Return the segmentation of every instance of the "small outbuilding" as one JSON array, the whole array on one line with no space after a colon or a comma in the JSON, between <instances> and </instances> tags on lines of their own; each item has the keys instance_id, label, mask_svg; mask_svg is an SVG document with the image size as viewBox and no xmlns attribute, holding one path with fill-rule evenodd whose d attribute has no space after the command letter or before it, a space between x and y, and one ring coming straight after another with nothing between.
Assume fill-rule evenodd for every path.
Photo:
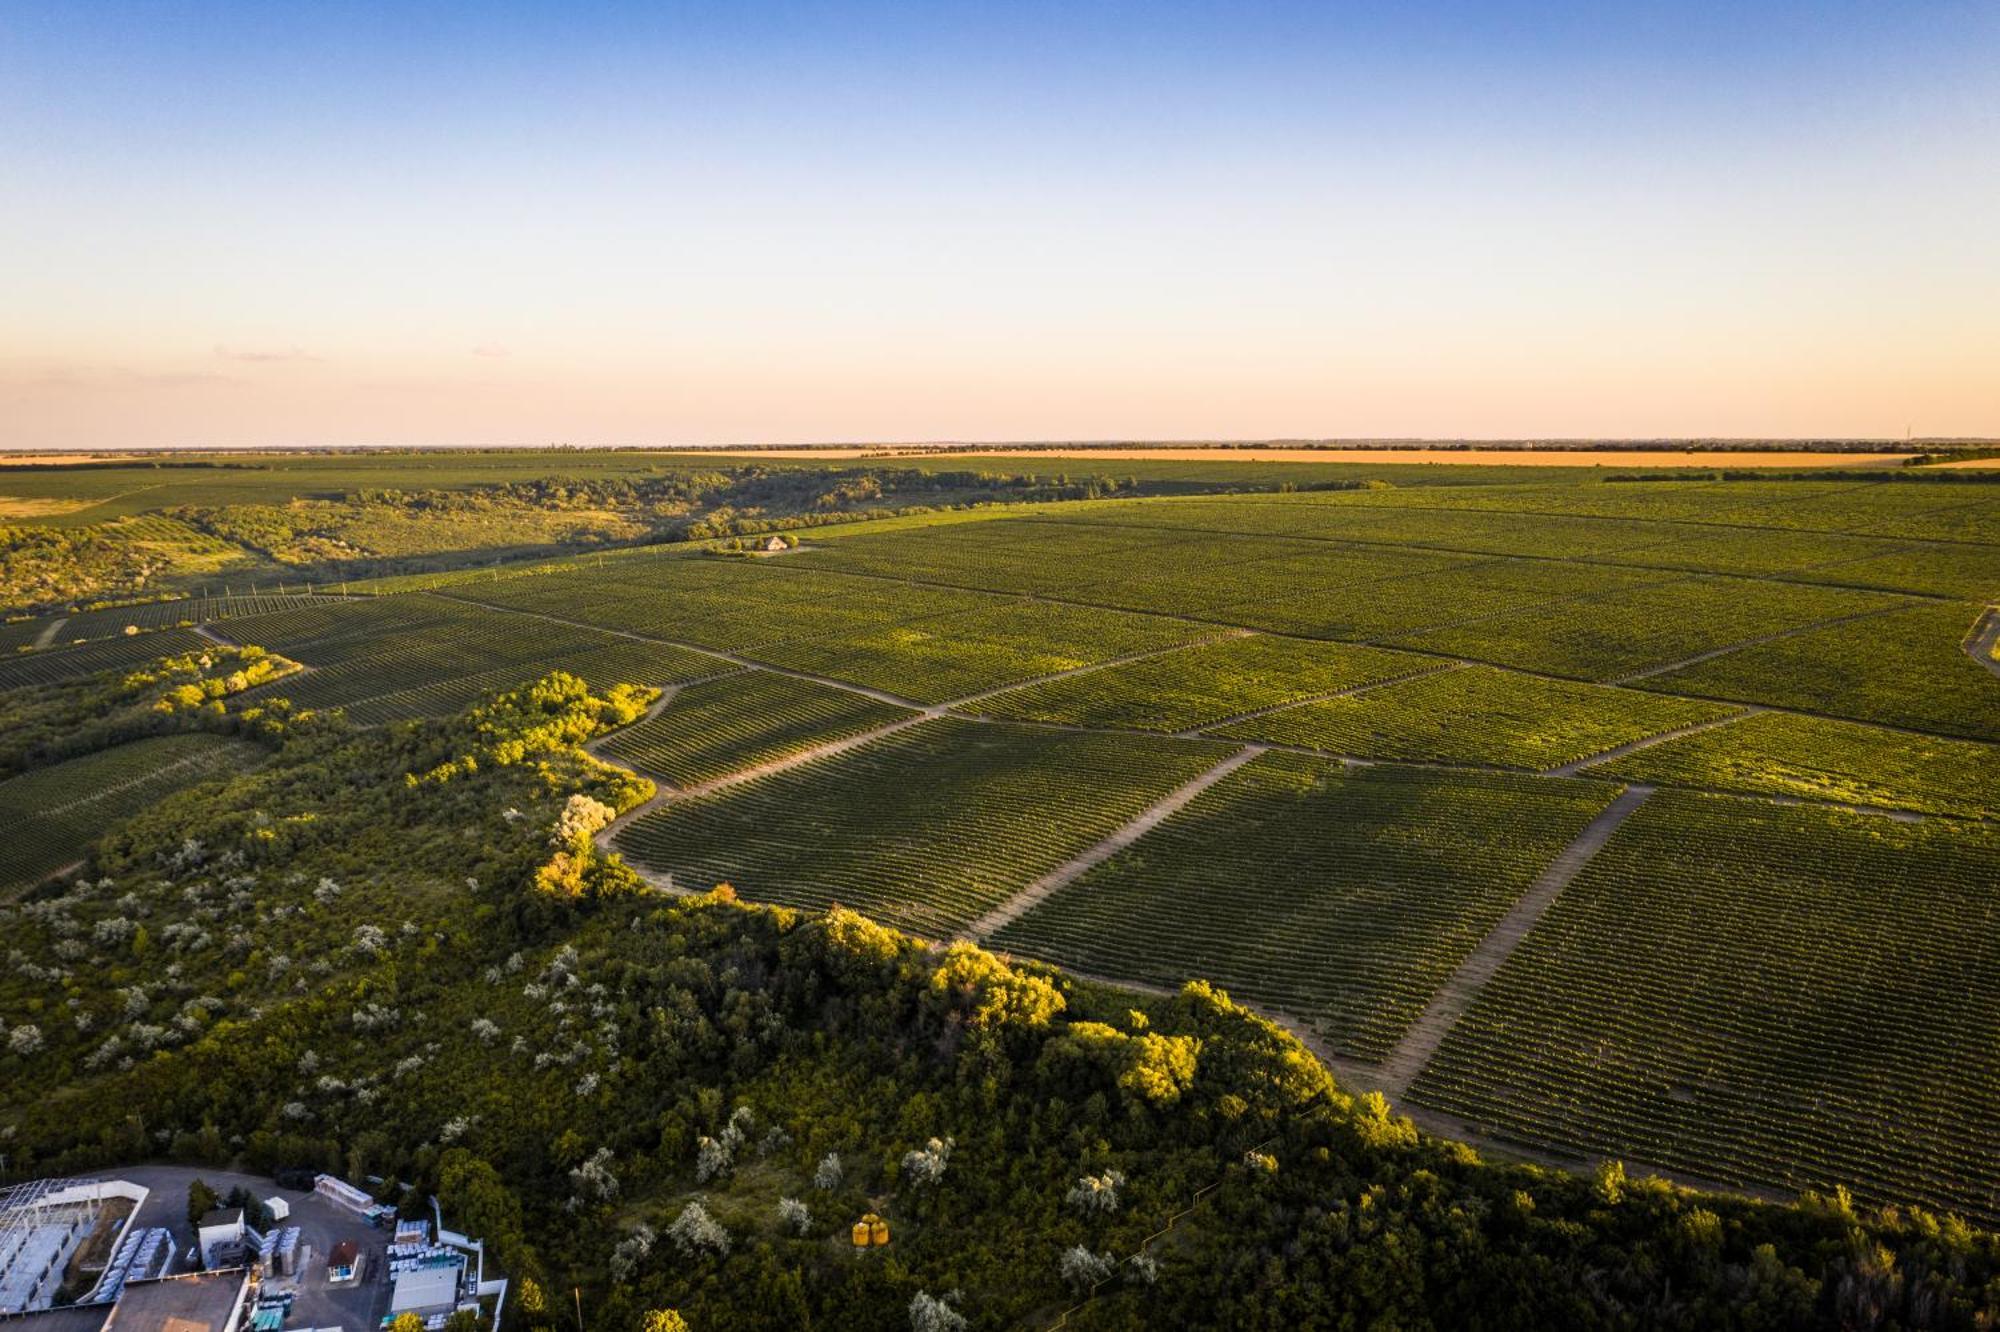
<instances>
[{"instance_id":1,"label":"small outbuilding","mask_svg":"<svg viewBox=\"0 0 2000 1332\"><path fill-rule=\"evenodd\" d=\"M782 552L790 548L783 536L772 535L764 545L764 550L768 553L777 553Z\"/></svg>"},{"instance_id":2,"label":"small outbuilding","mask_svg":"<svg viewBox=\"0 0 2000 1332\"><path fill-rule=\"evenodd\" d=\"M359 1275L359 1249L354 1240L341 1240L335 1244L329 1255L327 1274L328 1282L343 1283L356 1280Z\"/></svg>"},{"instance_id":3,"label":"small outbuilding","mask_svg":"<svg viewBox=\"0 0 2000 1332\"><path fill-rule=\"evenodd\" d=\"M202 1216L197 1224L199 1249L205 1264L220 1247L243 1243L246 1226L243 1209L234 1207L215 1209Z\"/></svg>"}]
</instances>

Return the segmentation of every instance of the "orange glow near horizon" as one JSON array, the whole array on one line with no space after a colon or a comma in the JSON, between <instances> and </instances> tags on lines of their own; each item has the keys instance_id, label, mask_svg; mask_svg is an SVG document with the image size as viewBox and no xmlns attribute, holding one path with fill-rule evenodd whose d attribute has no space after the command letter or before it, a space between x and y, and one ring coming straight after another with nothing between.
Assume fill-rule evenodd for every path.
<instances>
[{"instance_id":1,"label":"orange glow near horizon","mask_svg":"<svg viewBox=\"0 0 2000 1332\"><path fill-rule=\"evenodd\" d=\"M41 448L1217 438L1882 438L2000 436L2000 9L1952 0L1936 6L1315 6L977 7L608 6L585 15L532 6L277 10L216 0L210 22L59 6L0 46L0 255L0 448Z\"/></svg>"}]
</instances>

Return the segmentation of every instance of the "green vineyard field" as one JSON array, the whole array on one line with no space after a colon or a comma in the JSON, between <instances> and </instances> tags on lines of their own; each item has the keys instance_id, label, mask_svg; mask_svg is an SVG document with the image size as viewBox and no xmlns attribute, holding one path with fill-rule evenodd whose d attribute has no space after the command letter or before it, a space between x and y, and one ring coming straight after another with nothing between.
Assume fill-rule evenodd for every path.
<instances>
[{"instance_id":1,"label":"green vineyard field","mask_svg":"<svg viewBox=\"0 0 2000 1332\"><path fill-rule=\"evenodd\" d=\"M599 746L600 753L677 786L693 785L830 742L915 717L915 713L850 692L765 671L743 671L682 688L657 715L611 735Z\"/></svg>"},{"instance_id":2,"label":"green vineyard field","mask_svg":"<svg viewBox=\"0 0 2000 1332\"><path fill-rule=\"evenodd\" d=\"M0 657L0 689L59 683L122 667L137 666L161 657L195 652L208 645L208 641L190 629L171 628L69 647L44 649Z\"/></svg>"},{"instance_id":3,"label":"green vineyard field","mask_svg":"<svg viewBox=\"0 0 2000 1332\"><path fill-rule=\"evenodd\" d=\"M309 673L266 688L307 708L345 707L358 722L373 723L454 712L486 695L526 683L551 670L566 670L600 686L618 683L665 685L734 669L728 662L687 650L549 622L421 594L323 604L232 620L222 627L234 639L266 647L313 668Z\"/></svg>"},{"instance_id":4,"label":"green vineyard field","mask_svg":"<svg viewBox=\"0 0 2000 1332\"><path fill-rule=\"evenodd\" d=\"M0 825L7 827L6 856L0 862L0 899L10 898L83 855L107 828L183 788L240 770L263 756L255 745L206 734L183 734L136 741L37 770L0 783Z\"/></svg>"},{"instance_id":5,"label":"green vineyard field","mask_svg":"<svg viewBox=\"0 0 2000 1332\"><path fill-rule=\"evenodd\" d=\"M1647 688L1779 706L1975 739L2000 740L2000 681L1960 648L1979 613L1975 605L1936 603L1801 634L1733 652L1643 682Z\"/></svg>"},{"instance_id":6,"label":"green vineyard field","mask_svg":"<svg viewBox=\"0 0 2000 1332\"><path fill-rule=\"evenodd\" d=\"M1443 668L1435 659L1323 642L1256 635L1226 639L1010 691L975 704L978 712L1007 719L1178 732L1350 688Z\"/></svg>"},{"instance_id":7,"label":"green vineyard field","mask_svg":"<svg viewBox=\"0 0 2000 1332\"><path fill-rule=\"evenodd\" d=\"M925 936L950 936L1036 879L1066 862L1231 752L1229 746L1161 738L1062 732L944 719L922 723L855 749L705 796L665 804L622 829L616 844L638 865L673 876L677 887L701 891L726 880L748 899L816 909L837 902Z\"/></svg>"},{"instance_id":8,"label":"green vineyard field","mask_svg":"<svg viewBox=\"0 0 2000 1332\"><path fill-rule=\"evenodd\" d=\"M1895 608L1897 598L1863 591L1702 576L1687 576L1608 596L1574 600L1476 620L1458 626L1390 640L1390 645L1458 655L1480 661L1580 679L1607 681L1681 661L1747 641L1833 619Z\"/></svg>"},{"instance_id":9,"label":"green vineyard field","mask_svg":"<svg viewBox=\"0 0 2000 1332\"><path fill-rule=\"evenodd\" d=\"M2000 746L1916 734L1789 713L1765 712L1652 746L1590 769L1590 773L1639 781L1983 818L2000 817Z\"/></svg>"},{"instance_id":10,"label":"green vineyard field","mask_svg":"<svg viewBox=\"0 0 2000 1332\"><path fill-rule=\"evenodd\" d=\"M1214 729L1218 736L1299 746L1342 755L1423 762L1454 762L1542 771L1640 739L1728 715L1730 706L1664 697L1635 691L1532 677L1480 666L1430 673L1351 696L1330 698Z\"/></svg>"},{"instance_id":11,"label":"green vineyard field","mask_svg":"<svg viewBox=\"0 0 2000 1332\"><path fill-rule=\"evenodd\" d=\"M1618 788L1601 783L1385 769L1345 769L1335 761L1267 752L1226 777L1151 834L1044 901L998 932L995 946L1101 974L1173 986L1195 977L1212 978L1238 997L1277 1007L1311 1024L1341 1054L1368 1060L1383 1057L1453 969L1557 853L1610 801Z\"/></svg>"},{"instance_id":12,"label":"green vineyard field","mask_svg":"<svg viewBox=\"0 0 2000 1332\"><path fill-rule=\"evenodd\" d=\"M1023 600L857 634L800 638L750 653L761 661L853 682L923 703L936 704L1042 676L1214 636L1217 630L1173 619Z\"/></svg>"},{"instance_id":13,"label":"green vineyard field","mask_svg":"<svg viewBox=\"0 0 2000 1332\"><path fill-rule=\"evenodd\" d=\"M2000 998L1992 979L2000 970L2000 831L1948 819L1908 825L1864 815L1662 790L1624 824L1570 885L1453 1030L1411 1091L1415 1100L1527 1142L1636 1160L1737 1184L1828 1190L1846 1184L1862 1197L1897 1197L1991 1221L2000 1215Z\"/></svg>"}]
</instances>

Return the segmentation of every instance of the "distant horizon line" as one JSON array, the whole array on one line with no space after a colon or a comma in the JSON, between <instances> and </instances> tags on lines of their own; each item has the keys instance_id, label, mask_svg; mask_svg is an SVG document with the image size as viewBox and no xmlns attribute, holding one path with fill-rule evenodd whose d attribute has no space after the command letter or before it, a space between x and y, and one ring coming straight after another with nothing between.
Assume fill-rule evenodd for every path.
<instances>
[{"instance_id":1,"label":"distant horizon line","mask_svg":"<svg viewBox=\"0 0 2000 1332\"><path fill-rule=\"evenodd\" d=\"M641 453L842 450L1018 451L1022 450L1139 448L1194 451L1268 448L1344 450L1432 449L1442 451L1525 450L1600 450L1695 451L1706 448L1756 452L1838 448L1914 452L1937 446L1961 448L2000 447L2000 436L1930 436L1890 437L1820 436L1610 436L1460 437L1434 436L1284 437L1209 439L1122 437L1085 439L1061 438L991 441L953 439L774 442L749 441L657 444L580 444L567 442L451 444L393 443L367 444L140 444L120 447L53 445L38 447L0 447L0 458L51 456L121 457L154 454L279 454L460 452L637 452Z\"/></svg>"}]
</instances>

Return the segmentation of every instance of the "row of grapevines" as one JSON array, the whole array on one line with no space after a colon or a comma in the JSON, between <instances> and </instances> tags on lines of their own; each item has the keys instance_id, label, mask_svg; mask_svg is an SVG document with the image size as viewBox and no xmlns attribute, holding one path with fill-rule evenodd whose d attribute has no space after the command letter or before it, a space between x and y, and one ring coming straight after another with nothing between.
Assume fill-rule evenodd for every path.
<instances>
[{"instance_id":1,"label":"row of grapevines","mask_svg":"<svg viewBox=\"0 0 2000 1332\"><path fill-rule=\"evenodd\" d=\"M660 713L606 738L600 752L680 787L699 783L836 740L861 734L915 715L910 712L851 692L765 671L742 671L681 689Z\"/></svg>"},{"instance_id":2,"label":"row of grapevines","mask_svg":"<svg viewBox=\"0 0 2000 1332\"><path fill-rule=\"evenodd\" d=\"M1331 760L1268 752L1223 779L1140 841L1036 906L996 935L995 945L1109 976L1173 985L1198 976L1307 1020L1340 1052L1366 1060L1383 1057L1448 976L1544 868L1611 798L1616 788L1589 782L1383 769L1346 769Z\"/></svg>"},{"instance_id":3,"label":"row of grapevines","mask_svg":"<svg viewBox=\"0 0 2000 1332\"><path fill-rule=\"evenodd\" d=\"M1325 699L1215 729L1218 736L1302 746L1337 754L1398 760L1459 762L1544 771L1655 734L1729 715L1729 706L1606 687L1538 678L1483 666L1430 673L1355 695Z\"/></svg>"},{"instance_id":4,"label":"row of grapevines","mask_svg":"<svg viewBox=\"0 0 2000 1332\"><path fill-rule=\"evenodd\" d=\"M0 855L0 899L19 892L84 854L107 827L168 795L214 776L243 769L263 754L255 745L199 733L158 737L133 742L40 769L0 783L0 824L7 828L4 855Z\"/></svg>"},{"instance_id":5,"label":"row of grapevines","mask_svg":"<svg viewBox=\"0 0 2000 1332\"><path fill-rule=\"evenodd\" d=\"M1414 1099L1516 1139L1596 1155L1618 1155L1731 1183L1825 1190L1846 1184L1865 1197L1906 1199L1991 1221L2000 1216L2000 956L2000 832L1981 824L1936 819L1913 825L1817 808L1663 790L1627 820L1571 883L1461 1019L1412 1089Z\"/></svg>"},{"instance_id":6,"label":"row of grapevines","mask_svg":"<svg viewBox=\"0 0 2000 1332\"><path fill-rule=\"evenodd\" d=\"M1648 747L1590 770L1596 773L1647 782L1987 818L2000 817L2000 746L1779 712L1765 712Z\"/></svg>"},{"instance_id":7,"label":"row of grapevines","mask_svg":"<svg viewBox=\"0 0 2000 1332\"><path fill-rule=\"evenodd\" d=\"M851 906L887 923L930 936L949 936L1043 875L1081 853L1229 753L1228 746L1163 738L1056 731L941 718L919 724L854 749L700 797L670 801L621 830L617 845L638 864L674 876L677 886L700 891L727 880L748 898L802 907Z\"/></svg>"},{"instance_id":8,"label":"row of grapevines","mask_svg":"<svg viewBox=\"0 0 2000 1332\"><path fill-rule=\"evenodd\" d=\"M209 642L191 630L173 628L69 647L20 653L0 660L0 690L30 685L54 684L121 667L136 666L163 656L184 654L207 647Z\"/></svg>"},{"instance_id":9,"label":"row of grapevines","mask_svg":"<svg viewBox=\"0 0 2000 1332\"><path fill-rule=\"evenodd\" d=\"M302 593L263 593L202 596L89 611L68 617L58 632L58 641L66 642L114 637L125 634L129 628L148 629L205 623L234 617L253 616L327 603L331 599Z\"/></svg>"},{"instance_id":10,"label":"row of grapevines","mask_svg":"<svg viewBox=\"0 0 2000 1332\"><path fill-rule=\"evenodd\" d=\"M1437 659L1312 640L1251 635L1238 636L1012 690L974 705L980 713L1010 719L1177 732L1207 726L1252 712L1281 707L1337 691L1442 668Z\"/></svg>"}]
</instances>

